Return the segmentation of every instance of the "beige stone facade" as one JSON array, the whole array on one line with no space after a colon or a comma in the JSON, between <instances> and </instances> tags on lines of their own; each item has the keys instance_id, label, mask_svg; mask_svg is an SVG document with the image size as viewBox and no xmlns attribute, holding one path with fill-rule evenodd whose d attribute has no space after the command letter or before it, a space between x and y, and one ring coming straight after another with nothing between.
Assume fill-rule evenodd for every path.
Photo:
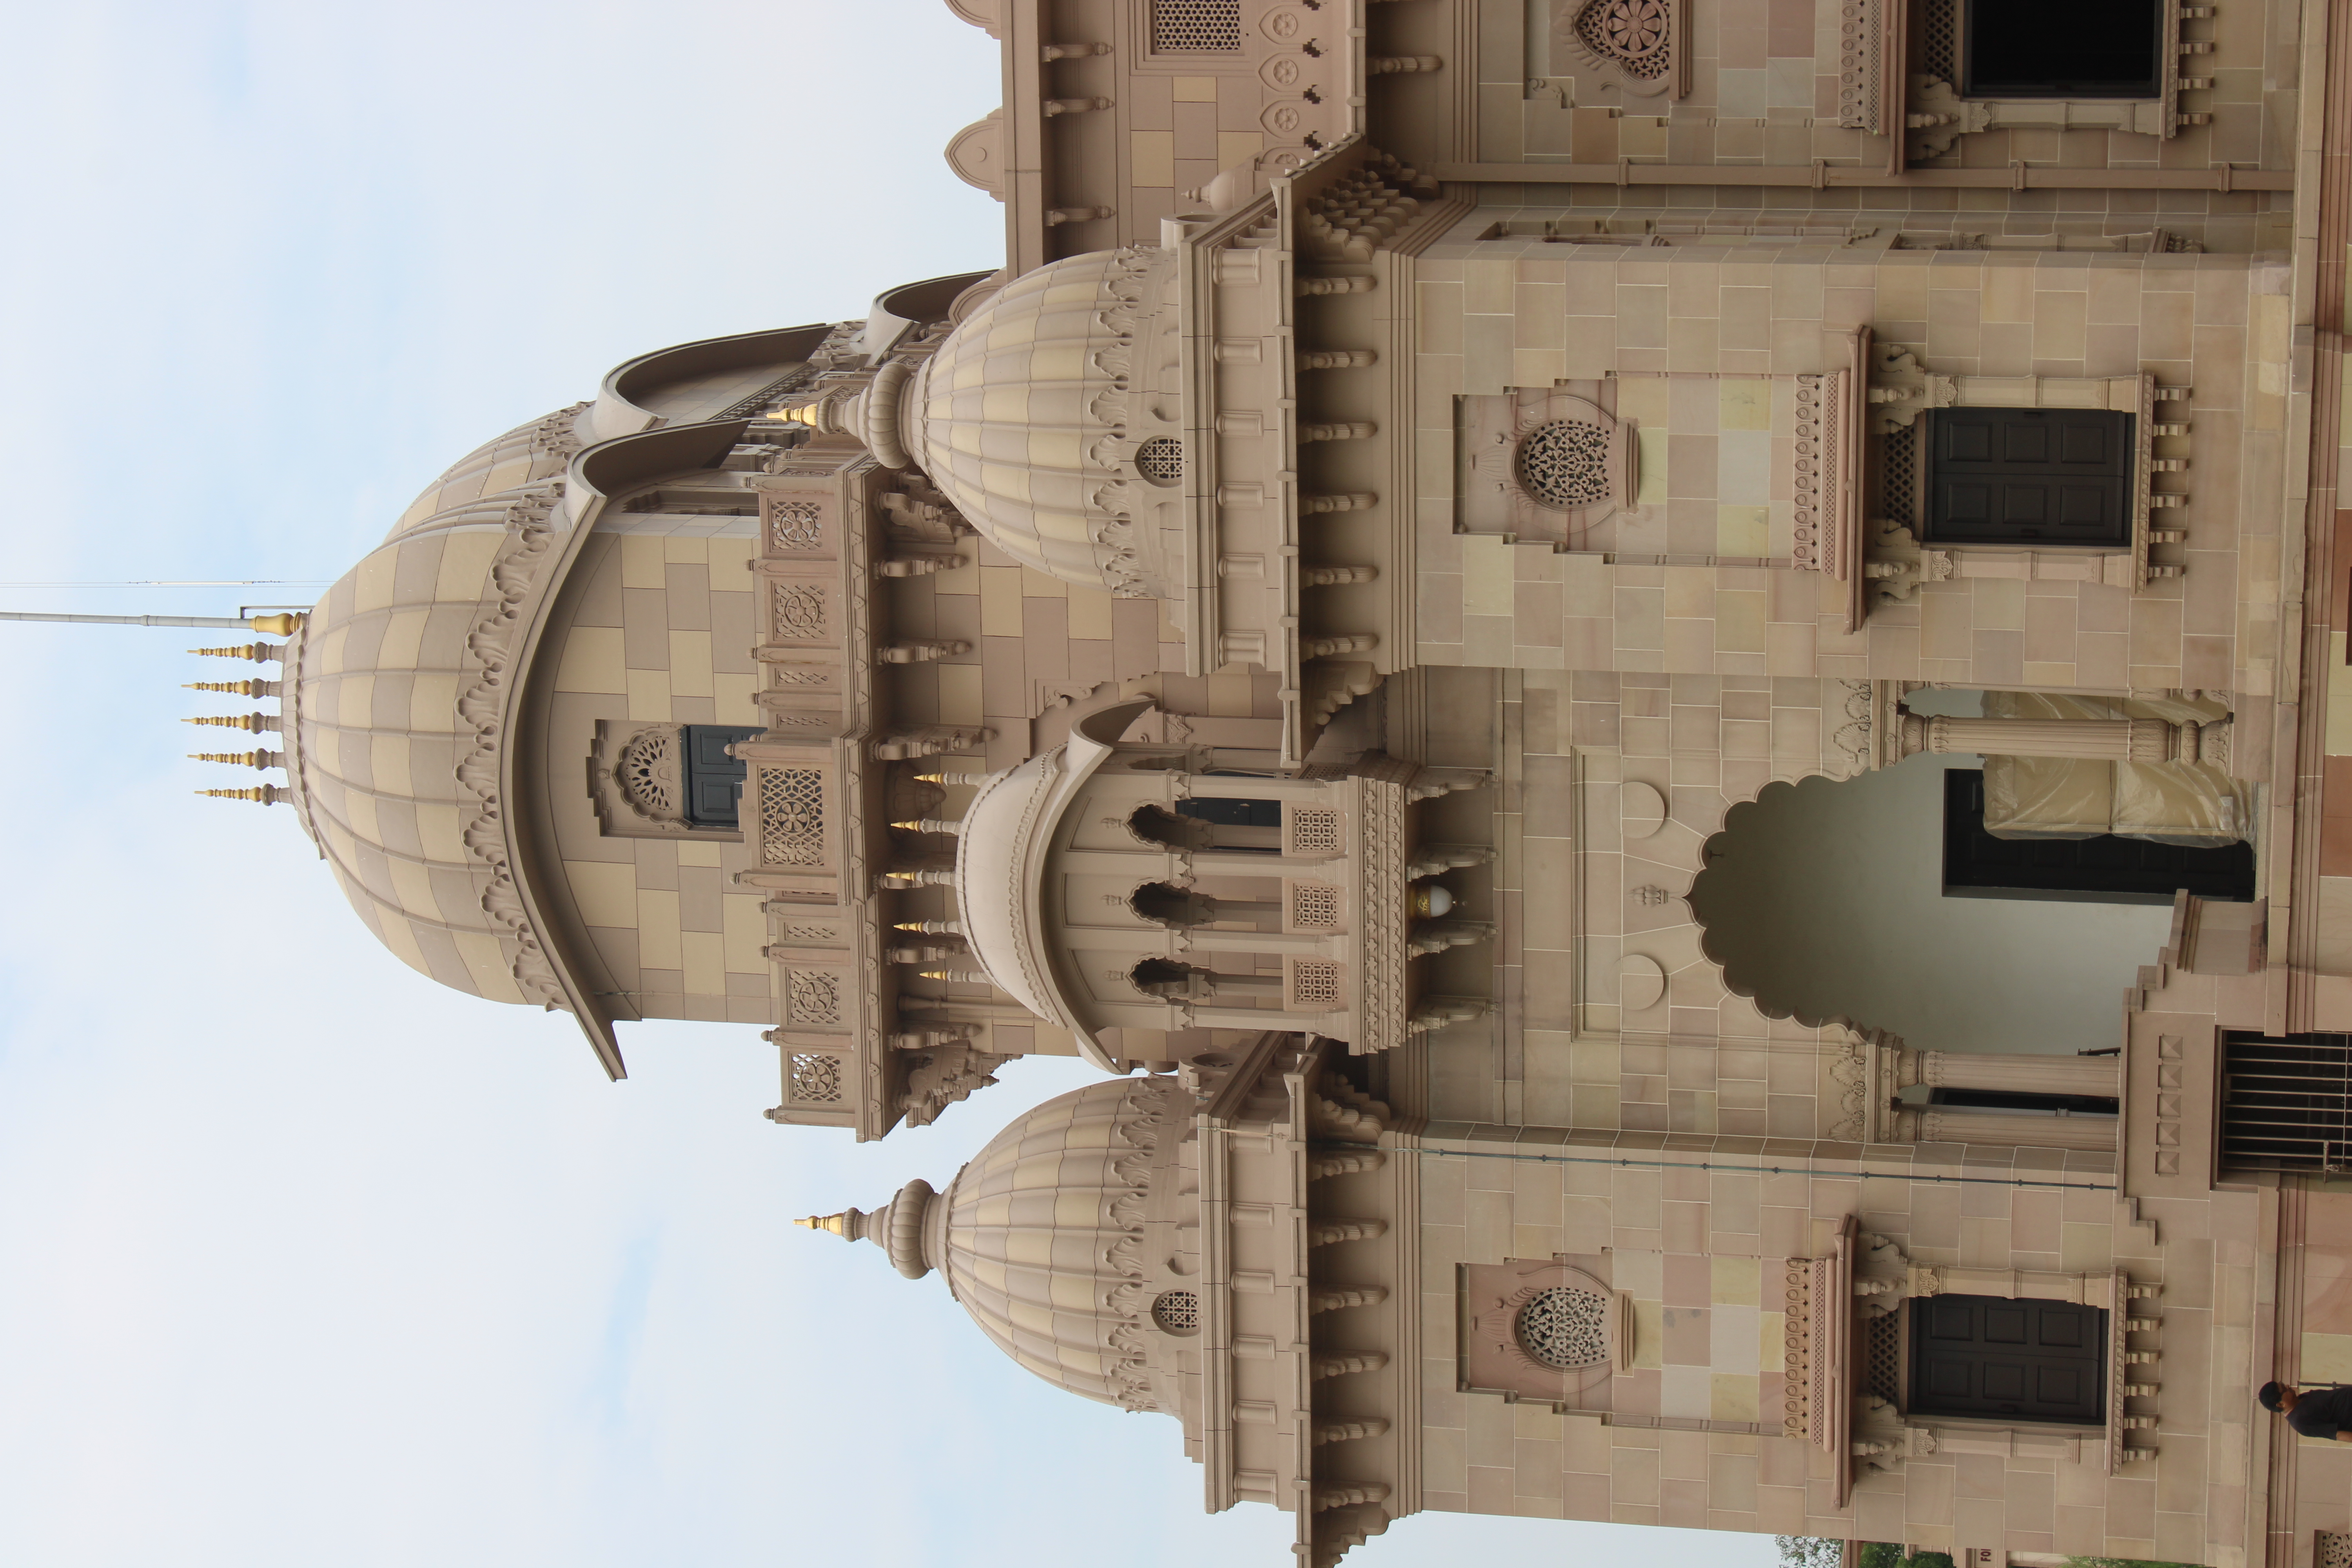
<instances>
[{"instance_id":1,"label":"beige stone facade","mask_svg":"<svg viewBox=\"0 0 2352 1568\"><path fill-rule=\"evenodd\" d=\"M1004 105L947 150L953 169L1005 203L1007 266L887 291L865 321L757 330L630 360L582 402L461 458L268 659L283 750L253 752L392 952L458 989L571 1011L616 1078L626 1022L668 1016L759 1028L779 1059L778 1122L877 1137L961 1109L1013 1056L1065 1053L1118 1076L1014 1121L954 1181L819 1223L949 1287L1001 1350L1076 1394L1172 1415L1211 1507L1279 1506L1318 1565L1412 1511L1447 1510L1896 1542L2033 1568L2073 1555L2316 1568L2352 1551L2344 1449L2298 1439L2253 1401L2263 1382L2352 1380L2352 703L2338 484L2352 112L2352 8L2330 0L2101 9L2106 50L2033 37L1993 0L954 0L1003 46ZM1844 799L1945 771L1943 806L1811 845L1885 929L1776 970L1725 957L1800 906L1737 889L1791 786ZM2022 891L2042 900L2147 899L2136 971L2111 973L2072 936L1937 948L1903 929L1920 900ZM1907 1043L1857 1002L1860 974L1985 990L2000 1026ZM2053 996L2130 986L2098 1031L2053 1041L2032 1027ZM1924 842L1953 847L1932 889L1897 889L1885 868Z\"/></svg>"}]
</instances>

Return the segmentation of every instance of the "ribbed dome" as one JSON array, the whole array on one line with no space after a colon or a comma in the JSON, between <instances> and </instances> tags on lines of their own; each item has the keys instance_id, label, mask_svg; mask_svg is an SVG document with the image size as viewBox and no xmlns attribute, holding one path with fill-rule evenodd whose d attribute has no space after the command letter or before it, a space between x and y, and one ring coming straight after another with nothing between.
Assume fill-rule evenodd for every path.
<instances>
[{"instance_id":1,"label":"ribbed dome","mask_svg":"<svg viewBox=\"0 0 2352 1568\"><path fill-rule=\"evenodd\" d=\"M541 940L527 919L509 860L497 798L508 644L519 605L552 546L547 520L562 490L560 483L530 485L475 500L401 529L327 591L289 649L282 719L295 809L364 923L401 960L442 984L495 1001L567 1005Z\"/></svg>"},{"instance_id":2,"label":"ribbed dome","mask_svg":"<svg viewBox=\"0 0 2352 1568\"><path fill-rule=\"evenodd\" d=\"M560 478L583 444L576 423L591 405L583 402L518 426L459 458L426 487L399 518L386 537L389 541L442 513L500 494Z\"/></svg>"},{"instance_id":3,"label":"ribbed dome","mask_svg":"<svg viewBox=\"0 0 2352 1568\"><path fill-rule=\"evenodd\" d=\"M907 384L881 421L973 525L1008 555L1068 583L1106 588L1119 595L1183 598L1181 376L1174 254L1155 248L1131 247L1066 258L1015 279L986 300Z\"/></svg>"},{"instance_id":4,"label":"ribbed dome","mask_svg":"<svg viewBox=\"0 0 2352 1568\"><path fill-rule=\"evenodd\" d=\"M1147 1357L1160 1336L1151 1325L1144 1233L1156 1183L1184 1129L1175 1084L1164 1078L1103 1082L1049 1100L1005 1129L963 1168L944 1197L944 1224L929 1228L944 1246L929 1253L958 1300L988 1336L1028 1370L1072 1392L1131 1409L1163 1408Z\"/></svg>"}]
</instances>

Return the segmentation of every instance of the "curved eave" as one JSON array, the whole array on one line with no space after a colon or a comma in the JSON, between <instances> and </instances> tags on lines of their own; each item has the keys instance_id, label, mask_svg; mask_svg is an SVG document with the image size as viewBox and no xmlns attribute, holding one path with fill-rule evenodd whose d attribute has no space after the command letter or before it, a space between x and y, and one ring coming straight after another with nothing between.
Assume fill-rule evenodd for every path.
<instances>
[{"instance_id":1,"label":"curved eave","mask_svg":"<svg viewBox=\"0 0 2352 1568\"><path fill-rule=\"evenodd\" d=\"M1053 1001L1063 1016L1053 1020L1070 1030L1083 1058L1100 1070L1119 1072L1117 1063L1063 999L1073 992L1065 965L1057 962L1055 944L1045 939L1045 898L1046 860L1053 855L1063 816L1096 771L1112 755L1112 741L1153 704L1147 699L1105 709L1075 725L1065 751L1062 772L1032 837L1023 870L1024 911L1033 960L1051 982Z\"/></svg>"},{"instance_id":2,"label":"curved eave","mask_svg":"<svg viewBox=\"0 0 2352 1568\"><path fill-rule=\"evenodd\" d=\"M634 395L672 380L770 361L804 361L832 330L829 322L721 336L666 347L625 361L605 374L588 416L590 432L601 441L619 438L662 426L665 419L635 401Z\"/></svg>"}]
</instances>

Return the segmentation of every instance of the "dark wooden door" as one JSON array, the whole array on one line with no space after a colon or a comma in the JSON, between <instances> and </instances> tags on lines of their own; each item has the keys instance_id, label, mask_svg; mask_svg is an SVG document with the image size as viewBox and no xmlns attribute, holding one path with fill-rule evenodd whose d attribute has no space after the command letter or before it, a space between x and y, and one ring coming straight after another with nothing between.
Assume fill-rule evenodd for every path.
<instances>
[{"instance_id":1,"label":"dark wooden door","mask_svg":"<svg viewBox=\"0 0 2352 1568\"><path fill-rule=\"evenodd\" d=\"M2121 547L2129 545L2133 415L2111 411L1964 407L1932 410L1923 415L1927 455L1926 528L1929 543Z\"/></svg>"},{"instance_id":2,"label":"dark wooden door","mask_svg":"<svg viewBox=\"0 0 2352 1568\"><path fill-rule=\"evenodd\" d=\"M2057 1301L1941 1294L1910 1303L1911 1382L1908 1407L1911 1414L2097 1426L2104 1422L2105 1310Z\"/></svg>"},{"instance_id":3,"label":"dark wooden door","mask_svg":"<svg viewBox=\"0 0 2352 1568\"><path fill-rule=\"evenodd\" d=\"M698 826L734 826L739 825L739 797L747 775L746 763L727 754L727 747L735 742L754 739L763 732L757 728L689 724L682 727L688 821Z\"/></svg>"}]
</instances>

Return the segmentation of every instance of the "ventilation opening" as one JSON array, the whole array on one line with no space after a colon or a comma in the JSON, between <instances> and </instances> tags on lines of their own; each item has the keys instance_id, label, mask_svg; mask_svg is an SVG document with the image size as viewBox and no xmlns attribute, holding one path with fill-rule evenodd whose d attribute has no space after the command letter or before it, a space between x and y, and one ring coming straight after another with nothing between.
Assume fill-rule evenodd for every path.
<instances>
[{"instance_id":1,"label":"ventilation opening","mask_svg":"<svg viewBox=\"0 0 2352 1568\"><path fill-rule=\"evenodd\" d=\"M1601 1364L1612 1359L1609 1339L1609 1300L1596 1291L1556 1286L1540 1291L1522 1307L1514 1326L1521 1346L1538 1363L1557 1370L1570 1371Z\"/></svg>"},{"instance_id":2,"label":"ventilation opening","mask_svg":"<svg viewBox=\"0 0 2352 1568\"><path fill-rule=\"evenodd\" d=\"M1538 426L1522 438L1515 459L1518 480L1528 495L1543 505L1556 510L1572 510L1603 504L1612 499L1609 460L1612 445L1610 434L1599 426L1584 420L1554 420Z\"/></svg>"},{"instance_id":3,"label":"ventilation opening","mask_svg":"<svg viewBox=\"0 0 2352 1568\"><path fill-rule=\"evenodd\" d=\"M2312 1034L2276 1038L2242 1035L2225 1036L2222 1101L2222 1163L2229 1168L2337 1173L2352 1168L2352 1036Z\"/></svg>"},{"instance_id":4,"label":"ventilation opening","mask_svg":"<svg viewBox=\"0 0 2352 1568\"><path fill-rule=\"evenodd\" d=\"M1156 485L1172 485L1181 480L1183 471L1183 449L1180 441L1171 436L1154 437L1141 444L1135 456L1135 466L1143 478Z\"/></svg>"},{"instance_id":5,"label":"ventilation opening","mask_svg":"<svg viewBox=\"0 0 2352 1568\"><path fill-rule=\"evenodd\" d=\"M1178 1289L1162 1292L1153 1302L1151 1315L1154 1323L1164 1331L1174 1335L1188 1336L1198 1332L1200 1326L1200 1310L1198 1299L1193 1291Z\"/></svg>"},{"instance_id":6,"label":"ventilation opening","mask_svg":"<svg viewBox=\"0 0 2352 1568\"><path fill-rule=\"evenodd\" d=\"M1240 0L1153 0L1150 8L1151 50L1157 54L1238 54L1242 47Z\"/></svg>"}]
</instances>

